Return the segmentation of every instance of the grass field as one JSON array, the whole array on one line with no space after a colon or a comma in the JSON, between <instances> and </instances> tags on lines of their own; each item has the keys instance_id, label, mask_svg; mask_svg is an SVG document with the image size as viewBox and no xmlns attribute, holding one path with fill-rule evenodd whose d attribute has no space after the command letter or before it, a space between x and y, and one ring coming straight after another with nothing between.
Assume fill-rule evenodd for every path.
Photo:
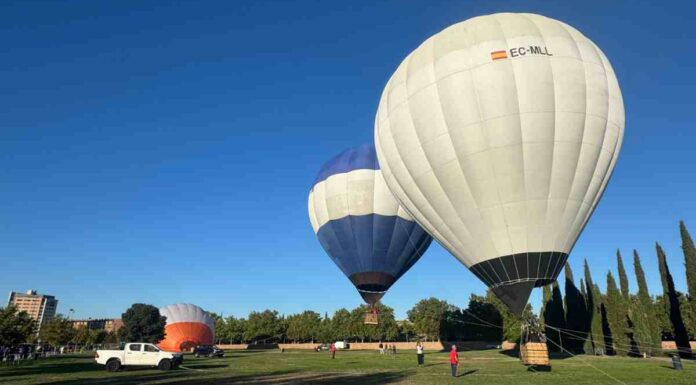
<instances>
[{"instance_id":1,"label":"grass field","mask_svg":"<svg viewBox=\"0 0 696 385\"><path fill-rule=\"evenodd\" d=\"M0 384L15 385L44 384L61 385L65 384L106 385L129 384L176 384L180 385L245 384L307 384L311 385L332 384L484 384L488 385L507 384L521 385L528 384L577 385L586 384L696 384L696 362L684 362L684 371L673 371L668 359L633 359L617 357L580 357L552 360L552 372L530 372L517 359L493 350L461 353L460 377L450 378L447 353L426 353L424 367L417 368L415 354L401 352L394 357L382 356L375 352L361 351L338 352L336 360L331 360L327 353L291 351L229 351L222 359L197 359L187 355L181 368L168 372L144 368L133 368L110 374L94 363L91 356L66 356L29 363L17 368L0 367ZM612 376L615 380L597 371L600 370Z\"/></svg>"}]
</instances>

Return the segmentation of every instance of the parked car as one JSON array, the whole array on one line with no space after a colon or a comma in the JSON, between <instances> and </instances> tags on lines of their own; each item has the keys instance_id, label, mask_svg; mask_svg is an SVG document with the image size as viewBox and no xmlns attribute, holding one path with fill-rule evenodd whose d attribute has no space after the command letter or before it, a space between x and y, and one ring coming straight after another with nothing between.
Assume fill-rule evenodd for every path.
<instances>
[{"instance_id":1,"label":"parked car","mask_svg":"<svg viewBox=\"0 0 696 385\"><path fill-rule=\"evenodd\" d=\"M328 351L329 349L329 345L327 344L319 344L315 349L315 351L319 352L324 351Z\"/></svg>"},{"instance_id":2,"label":"parked car","mask_svg":"<svg viewBox=\"0 0 696 385\"><path fill-rule=\"evenodd\" d=\"M224 357L224 351L214 346L206 346L202 345L196 347L193 352L195 357L207 357L211 358L216 357Z\"/></svg>"},{"instance_id":3,"label":"parked car","mask_svg":"<svg viewBox=\"0 0 696 385\"><path fill-rule=\"evenodd\" d=\"M104 365L107 371L114 372L125 366L147 366L156 367L161 370L169 370L176 367L183 362L183 354L164 351L153 344L149 343L135 342L137 343L126 343L123 350L97 350L95 357L95 361L99 364Z\"/></svg>"}]
</instances>

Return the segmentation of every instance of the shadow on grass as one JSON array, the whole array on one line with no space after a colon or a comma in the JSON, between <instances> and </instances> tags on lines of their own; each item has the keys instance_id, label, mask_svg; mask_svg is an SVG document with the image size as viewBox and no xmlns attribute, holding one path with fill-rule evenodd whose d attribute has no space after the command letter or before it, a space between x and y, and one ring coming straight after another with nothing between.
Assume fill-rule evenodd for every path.
<instances>
[{"instance_id":1,"label":"shadow on grass","mask_svg":"<svg viewBox=\"0 0 696 385\"><path fill-rule=\"evenodd\" d=\"M123 376L102 378L88 378L76 380L69 380L46 383L46 385L140 385L145 385L167 379L167 384L184 385L236 385L247 384L270 385L298 385L302 384L313 385L380 385L394 383L401 380L406 376L401 372L359 373L324 373L293 371L284 371L266 374L257 374L207 378L196 375L194 379L190 377L184 378L176 375L182 372L154 373L127 377Z\"/></svg>"},{"instance_id":2,"label":"shadow on grass","mask_svg":"<svg viewBox=\"0 0 696 385\"><path fill-rule=\"evenodd\" d=\"M205 364L189 363L185 363L181 366L183 366L187 368L204 370L202 369L216 369L229 367L229 365L223 364Z\"/></svg>"},{"instance_id":3,"label":"shadow on grass","mask_svg":"<svg viewBox=\"0 0 696 385\"><path fill-rule=\"evenodd\" d=\"M473 369L475 370L469 370L462 373L456 376L459 377L463 377L474 373L478 371L478 369Z\"/></svg>"},{"instance_id":4,"label":"shadow on grass","mask_svg":"<svg viewBox=\"0 0 696 385\"><path fill-rule=\"evenodd\" d=\"M519 350L515 349L511 349L507 350L501 350L497 353L505 355L512 358L519 358Z\"/></svg>"},{"instance_id":5,"label":"shadow on grass","mask_svg":"<svg viewBox=\"0 0 696 385\"><path fill-rule=\"evenodd\" d=\"M78 362L66 364L61 362L51 363L45 363L38 362L28 365L15 367L3 371L3 377L16 376L27 376L47 374L58 374L84 372L93 371L103 369L103 367L93 362ZM51 361L55 361L52 358Z\"/></svg>"}]
</instances>

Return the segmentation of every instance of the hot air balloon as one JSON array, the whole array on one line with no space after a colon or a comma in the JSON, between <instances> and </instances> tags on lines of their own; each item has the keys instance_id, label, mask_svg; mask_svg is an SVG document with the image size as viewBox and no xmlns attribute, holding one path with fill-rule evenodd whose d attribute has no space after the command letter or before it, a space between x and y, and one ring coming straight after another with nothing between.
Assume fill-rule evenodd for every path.
<instances>
[{"instance_id":1,"label":"hot air balloon","mask_svg":"<svg viewBox=\"0 0 696 385\"><path fill-rule=\"evenodd\" d=\"M206 312L198 306L190 304L174 304L160 309L160 314L166 317L165 335L165 339L159 342L160 348L167 351L182 352L198 345L211 345L214 343L215 325L214 319Z\"/></svg>"},{"instance_id":2,"label":"hot air balloon","mask_svg":"<svg viewBox=\"0 0 696 385\"><path fill-rule=\"evenodd\" d=\"M624 131L624 112L621 92L614 72L607 58L595 44L571 26L540 15L505 13L476 17L451 26L426 40L402 62L384 89L375 119L375 143L380 166L389 189L417 222L490 288L515 313L521 313L533 288L549 284L556 279L606 187L618 156Z\"/></svg>"},{"instance_id":3,"label":"hot air balloon","mask_svg":"<svg viewBox=\"0 0 696 385\"><path fill-rule=\"evenodd\" d=\"M322 167L309 194L308 208L311 225L325 251L355 286L362 297L369 305L374 306L391 286L424 254L432 239L406 212L389 192L378 166L374 146L370 144L346 150L329 161Z\"/></svg>"}]
</instances>

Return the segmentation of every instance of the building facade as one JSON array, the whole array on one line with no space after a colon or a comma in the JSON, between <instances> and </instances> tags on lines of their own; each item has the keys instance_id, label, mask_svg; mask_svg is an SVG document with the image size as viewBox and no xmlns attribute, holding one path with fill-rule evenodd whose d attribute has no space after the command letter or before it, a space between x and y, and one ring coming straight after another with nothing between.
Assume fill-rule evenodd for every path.
<instances>
[{"instance_id":1,"label":"building facade","mask_svg":"<svg viewBox=\"0 0 696 385\"><path fill-rule=\"evenodd\" d=\"M88 319L84 320L73 320L72 322L73 328L77 329L79 328L86 327L92 330L104 330L107 332L115 332L123 326L123 323L121 319Z\"/></svg>"},{"instance_id":2,"label":"building facade","mask_svg":"<svg viewBox=\"0 0 696 385\"><path fill-rule=\"evenodd\" d=\"M36 320L38 329L40 330L41 326L52 319L55 315L57 310L58 301L54 296L39 294L34 290L29 290L25 293L15 292L10 292L9 296L8 305L16 307L20 311L24 311L28 313L32 319Z\"/></svg>"}]
</instances>

